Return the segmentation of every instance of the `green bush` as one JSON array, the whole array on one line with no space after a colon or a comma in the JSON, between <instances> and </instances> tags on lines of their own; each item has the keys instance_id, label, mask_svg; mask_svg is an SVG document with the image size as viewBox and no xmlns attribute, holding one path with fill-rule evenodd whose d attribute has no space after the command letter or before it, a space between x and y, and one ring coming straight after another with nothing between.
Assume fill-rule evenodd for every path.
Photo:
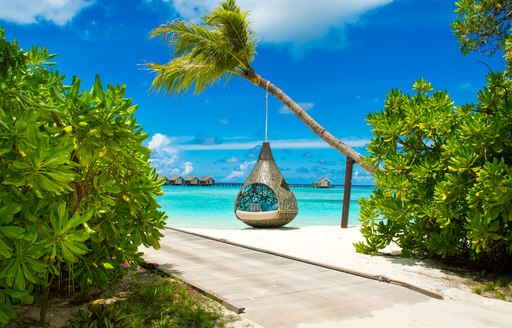
<instances>
[{"instance_id":1,"label":"green bush","mask_svg":"<svg viewBox=\"0 0 512 328\"><path fill-rule=\"evenodd\" d=\"M139 245L158 247L165 216L154 198L161 193L161 181L149 163L150 150L141 144L149 135L143 132L133 116L137 108L125 96L125 86L109 86L104 90L98 76L89 92L81 90L79 78L74 77L70 86L64 85L64 76L49 67L53 64L47 50L34 47L26 53L18 49L16 42L8 42L0 29L0 324L5 324L17 315L12 307L13 302L31 303L41 290L42 321L44 319L47 297L53 291L65 288L73 293L78 286L83 290L92 285L103 287L114 277L119 276L130 264L140 261Z\"/></svg>"},{"instance_id":2,"label":"green bush","mask_svg":"<svg viewBox=\"0 0 512 328\"><path fill-rule=\"evenodd\" d=\"M444 258L460 257L473 261L480 261L503 269L511 266L512 248L512 82L506 73L491 73L488 77L488 86L478 94L479 103L475 105L456 106L445 92L434 92L430 83L420 79L414 86L415 94L411 97L396 89L389 93L382 112L368 114L368 121L373 128L374 135L368 148L371 155L366 159L368 163L383 166L375 174L376 188L370 198L361 200L362 233L367 242L355 244L358 251L369 253L378 251L393 241L402 247L404 256L424 256Z\"/></svg>"},{"instance_id":3,"label":"green bush","mask_svg":"<svg viewBox=\"0 0 512 328\"><path fill-rule=\"evenodd\" d=\"M433 92L432 86L422 79L413 86L417 93L410 97L398 90L390 91L383 111L369 115L368 120L375 136L369 146L370 155L366 162L384 166L375 175L377 187L371 198L361 201L362 232L367 242L355 244L359 252L375 252L394 241L403 248L403 254L446 258L462 257L470 261L479 261L488 267L500 270L512 269L512 96L511 71L512 64L511 3L496 0L461 0L455 3L457 18L451 25L464 55L474 51L489 55L503 52L506 68L504 73L490 73L487 78L488 85L478 94L479 103L456 107L445 92Z\"/></svg>"}]
</instances>

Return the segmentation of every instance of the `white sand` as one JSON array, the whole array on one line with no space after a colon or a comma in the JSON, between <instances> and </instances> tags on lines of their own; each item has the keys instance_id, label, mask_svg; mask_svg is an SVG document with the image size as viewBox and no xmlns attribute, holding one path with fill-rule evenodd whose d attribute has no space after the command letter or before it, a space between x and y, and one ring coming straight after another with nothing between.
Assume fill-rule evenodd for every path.
<instances>
[{"instance_id":1,"label":"white sand","mask_svg":"<svg viewBox=\"0 0 512 328\"><path fill-rule=\"evenodd\" d=\"M512 303L484 297L473 293L471 289L475 284L470 277L461 277L442 269L442 267L429 260L420 260L406 259L395 256L372 256L360 254L355 251L353 243L364 240L361 235L358 227L343 229L336 226L313 226L297 228L292 227L288 228L274 229L253 229L227 230L205 229L183 229L185 230L236 243L242 244L317 262L368 274L382 276L407 283L441 295L451 304L456 303L471 305L481 309L487 309L497 314L502 313L508 318L512 313ZM396 245L388 247L385 251L389 254L399 254L399 249Z\"/></svg>"}]
</instances>

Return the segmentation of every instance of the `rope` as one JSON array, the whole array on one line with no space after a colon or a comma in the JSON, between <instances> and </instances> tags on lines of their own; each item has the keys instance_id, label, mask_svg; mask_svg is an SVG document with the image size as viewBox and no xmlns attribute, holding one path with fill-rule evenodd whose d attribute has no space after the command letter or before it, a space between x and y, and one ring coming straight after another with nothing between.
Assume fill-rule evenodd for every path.
<instances>
[{"instance_id":1,"label":"rope","mask_svg":"<svg viewBox=\"0 0 512 328\"><path fill-rule=\"evenodd\" d=\"M269 81L267 81L266 88L266 114L265 131L265 141L268 142L268 91Z\"/></svg>"}]
</instances>

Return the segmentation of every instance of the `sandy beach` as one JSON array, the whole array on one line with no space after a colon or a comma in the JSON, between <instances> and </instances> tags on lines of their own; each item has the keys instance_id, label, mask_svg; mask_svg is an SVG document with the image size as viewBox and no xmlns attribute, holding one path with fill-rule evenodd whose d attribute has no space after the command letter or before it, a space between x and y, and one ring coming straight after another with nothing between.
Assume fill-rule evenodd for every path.
<instances>
[{"instance_id":1,"label":"sandy beach","mask_svg":"<svg viewBox=\"0 0 512 328\"><path fill-rule=\"evenodd\" d=\"M366 274L383 276L393 280L397 280L440 295L452 305L461 304L473 306L478 309L487 310L498 315L502 312L506 318L512 316L512 303L500 300L483 297L472 292L472 287L476 285L471 276L465 273L457 274L430 260L406 259L396 256L400 250L396 245L388 247L383 253L390 255L381 255L373 256L357 254L352 243L363 240L358 227L351 227L347 229L342 229L336 226L321 226L295 227L291 226L279 229L254 229L250 228L235 230L198 229L182 229L184 230L211 237L266 250Z\"/></svg>"}]
</instances>

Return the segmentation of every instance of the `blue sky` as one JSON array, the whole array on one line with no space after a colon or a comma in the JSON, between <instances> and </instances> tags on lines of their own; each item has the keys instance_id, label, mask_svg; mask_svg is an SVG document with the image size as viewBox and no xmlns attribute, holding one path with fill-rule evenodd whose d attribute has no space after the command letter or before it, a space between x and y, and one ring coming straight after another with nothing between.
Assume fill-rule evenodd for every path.
<instances>
[{"instance_id":1,"label":"blue sky","mask_svg":"<svg viewBox=\"0 0 512 328\"><path fill-rule=\"evenodd\" d=\"M436 90L446 90L457 104L474 102L478 91L484 86L488 69L484 62L494 70L504 69L501 59L461 54L449 24L455 19L454 3L447 0L238 0L240 6L251 11L252 25L260 40L254 65L255 71L276 85L307 110L309 114L333 134L362 153L372 134L365 120L367 114L381 110L387 93L396 87L410 93L415 79L424 78L432 82ZM242 182L254 166L265 130L265 91L242 79L235 79L226 85L222 83L199 95L166 96L149 90L154 74L142 68L145 61L164 63L170 60L169 49L159 40L148 40L148 33L157 26L175 18L182 18L197 22L200 16L221 2L201 0L40 0L0 0L0 21L9 40L17 39L22 48L27 49L35 44L47 47L51 53L57 53L57 69L69 79L75 75L80 77L84 88L89 89L97 73L105 84L127 84L127 94L139 108L136 114L139 123L150 136L145 144L153 150L152 162L159 173L166 175L212 175L217 181ZM345 158L318 138L293 115L286 111L276 99L269 97L269 137L276 161L286 179L291 183L310 183L321 177L327 177L336 184L344 184ZM355 167L353 184L372 184L372 177L359 167Z\"/></svg>"}]
</instances>

